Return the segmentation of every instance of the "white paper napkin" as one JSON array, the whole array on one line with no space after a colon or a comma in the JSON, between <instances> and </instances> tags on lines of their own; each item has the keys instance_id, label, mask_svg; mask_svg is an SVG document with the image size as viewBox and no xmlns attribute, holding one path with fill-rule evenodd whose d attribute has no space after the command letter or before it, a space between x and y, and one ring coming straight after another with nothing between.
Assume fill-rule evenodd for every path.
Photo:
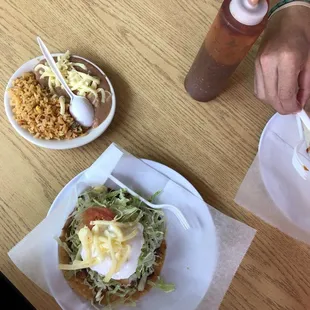
<instances>
[{"instance_id":1,"label":"white paper napkin","mask_svg":"<svg viewBox=\"0 0 310 310\"><path fill-rule=\"evenodd\" d=\"M189 216L190 208L200 209L209 208L215 225L218 243L218 257L217 266L211 284L205 297L198 308L212 310L218 309L231 281L255 235L255 230L224 215L208 205L202 200L192 194L187 190L164 175L128 153L113 143L87 171L82 173L78 180L77 185L69 190L66 197L58 201L58 205L63 205L63 208L56 209L8 253L10 257L20 270L42 289L50 293L44 276L46 272L46 262L41 262L47 257L53 261L53 254L46 256L46 251L53 246L54 241L52 236L58 236L67 217L75 206L77 197L87 186L107 183L107 176L111 173L132 189L139 192L143 197L148 197L159 189L163 189L159 199L158 203L169 203L177 205L181 208L183 213L190 218L190 226L198 230L203 221ZM194 289L196 284L191 284L190 276L181 289L192 290L193 294L202 294L199 290ZM185 231L180 235L170 236L170 241L174 238L183 238L188 244L190 249L190 240ZM167 213L169 225L179 225L173 215ZM61 285L58 290L68 299L72 298L71 292L62 290ZM178 272L173 269L167 270L164 265L163 272L174 274ZM81 301L77 300L79 309L88 309L80 306ZM176 256L175 265L179 261ZM190 301L183 300L185 304ZM208 242L208 235L205 240ZM168 309L170 305L165 305Z\"/></svg>"},{"instance_id":2,"label":"white paper napkin","mask_svg":"<svg viewBox=\"0 0 310 310\"><path fill-rule=\"evenodd\" d=\"M261 178L258 155L256 156L240 187L235 199L236 203L258 216L266 222L294 238L309 244L310 246L310 233L302 229L292 222L277 206L270 197Z\"/></svg>"},{"instance_id":3,"label":"white paper napkin","mask_svg":"<svg viewBox=\"0 0 310 310\"><path fill-rule=\"evenodd\" d=\"M244 207L278 229L292 237L310 244L310 180L303 180L295 170L292 164L292 159L294 146L298 143L299 137L295 116L284 116L276 115L267 126L264 132L260 146L260 150L241 185L235 199L236 203ZM310 162L305 155L303 158L304 162Z\"/></svg>"}]
</instances>

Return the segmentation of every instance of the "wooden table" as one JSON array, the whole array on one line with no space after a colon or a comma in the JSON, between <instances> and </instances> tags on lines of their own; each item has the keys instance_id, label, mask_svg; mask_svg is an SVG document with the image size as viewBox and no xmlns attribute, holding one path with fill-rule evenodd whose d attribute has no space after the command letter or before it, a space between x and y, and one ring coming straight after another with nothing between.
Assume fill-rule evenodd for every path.
<instances>
[{"instance_id":1,"label":"wooden table","mask_svg":"<svg viewBox=\"0 0 310 310\"><path fill-rule=\"evenodd\" d=\"M44 39L52 52L70 51L75 54L88 58L101 66L111 79L115 87L117 95L117 111L114 121L106 133L90 145L75 150L55 151L41 149L30 144L17 135L9 124L1 104L0 140L1 194L0 198L1 216L0 229L1 239L1 269L37 309L59 309L55 301L25 278L9 260L7 252L43 219L56 195L69 180L92 163L106 148L111 142L116 142L138 157L149 158L163 163L179 171L195 185L206 201L224 213L257 229L258 233L239 269L223 301L221 309L226 310L272 309L299 310L310 309L310 248L286 236L235 204L233 200L237 190L256 153L260 133L273 111L253 97L253 63L257 46L239 67L231 82L231 86L225 93L209 104L200 104L190 99L183 87L184 77L220 5L220 1L210 0L187 1L183 0L125 0L63 1L1 0L0 54L1 58L0 73L1 94L3 94L7 81L15 70L26 61L40 54L35 38L38 34Z\"/></svg>"}]
</instances>

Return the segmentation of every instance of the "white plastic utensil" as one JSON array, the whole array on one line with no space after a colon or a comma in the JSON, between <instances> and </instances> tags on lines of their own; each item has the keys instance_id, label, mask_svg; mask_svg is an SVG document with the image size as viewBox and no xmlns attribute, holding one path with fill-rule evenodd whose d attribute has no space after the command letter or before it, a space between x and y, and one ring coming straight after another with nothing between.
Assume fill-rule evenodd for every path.
<instances>
[{"instance_id":1,"label":"white plastic utensil","mask_svg":"<svg viewBox=\"0 0 310 310\"><path fill-rule=\"evenodd\" d=\"M150 202L145 199L139 195L129 188L115 177L112 175L110 175L109 178L111 180L116 184L122 188L126 189L131 195L136 197L138 198L145 204L151 208L158 209L165 209L169 210L174 213L175 216L177 217L184 229L189 230L190 226L183 214L178 208L172 205L164 204L157 205Z\"/></svg>"},{"instance_id":2,"label":"white plastic utensil","mask_svg":"<svg viewBox=\"0 0 310 310\"><path fill-rule=\"evenodd\" d=\"M77 122L86 127L91 127L93 123L94 119L94 109L92 105L86 97L80 96L75 95L71 90L67 84L61 73L58 68L53 58L45 45L41 39L37 36L37 41L44 56L51 69L59 81L62 85L69 96L71 100L70 105L70 112Z\"/></svg>"},{"instance_id":3,"label":"white plastic utensil","mask_svg":"<svg viewBox=\"0 0 310 310\"><path fill-rule=\"evenodd\" d=\"M297 113L297 115L301 120L307 129L310 131L310 119L308 115L307 114L304 109L301 112Z\"/></svg>"},{"instance_id":4,"label":"white plastic utensil","mask_svg":"<svg viewBox=\"0 0 310 310\"><path fill-rule=\"evenodd\" d=\"M304 123L307 128L307 121L310 122L310 121L305 111L304 110L305 116L302 112L298 113L296 117L298 128L300 138L300 142L295 146L292 159L292 163L295 169L301 177L305 180L309 177L310 171L309 173L310 167L307 167L307 165L303 163L302 159L300 157L299 153L302 152L302 148L306 149L305 139L304 134L302 123ZM305 123L304 121L305 118Z\"/></svg>"},{"instance_id":5,"label":"white plastic utensil","mask_svg":"<svg viewBox=\"0 0 310 310\"><path fill-rule=\"evenodd\" d=\"M305 144L303 140L299 142L299 143L294 149L293 157L292 159L292 163L295 169L301 177L305 180L307 180L309 174L309 170L307 166L303 163L298 154L302 148L305 148Z\"/></svg>"}]
</instances>

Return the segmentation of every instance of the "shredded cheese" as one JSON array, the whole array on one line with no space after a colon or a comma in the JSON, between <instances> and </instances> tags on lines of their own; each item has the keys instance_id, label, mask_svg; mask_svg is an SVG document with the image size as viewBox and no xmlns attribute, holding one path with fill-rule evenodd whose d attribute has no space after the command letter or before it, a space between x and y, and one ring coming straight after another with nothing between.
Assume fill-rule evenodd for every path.
<instances>
[{"instance_id":1,"label":"shredded cheese","mask_svg":"<svg viewBox=\"0 0 310 310\"><path fill-rule=\"evenodd\" d=\"M99 220L97 221L91 221L90 225L107 226L111 225L115 226L127 228L128 227L136 226L138 224L134 222L120 223L122 222L111 221Z\"/></svg>"},{"instance_id":2,"label":"shredded cheese","mask_svg":"<svg viewBox=\"0 0 310 310\"><path fill-rule=\"evenodd\" d=\"M116 272L118 272L123 264L124 264L129 257L131 249L131 248L128 244L125 249L125 253L123 255L119 255L116 269ZM118 252L117 254L119 254Z\"/></svg>"},{"instance_id":3,"label":"shredded cheese","mask_svg":"<svg viewBox=\"0 0 310 310\"><path fill-rule=\"evenodd\" d=\"M59 264L59 269L64 270L75 270L89 268L95 266L97 263L98 265L98 260L95 258L93 258L87 261L80 261L76 260L72 263L74 264Z\"/></svg>"},{"instance_id":4,"label":"shredded cheese","mask_svg":"<svg viewBox=\"0 0 310 310\"><path fill-rule=\"evenodd\" d=\"M74 260L72 264L60 264L59 268L63 270L75 270L92 267L106 259L108 257L111 261L111 266L104 278L104 282L109 282L114 274L118 272L124 263L129 259L131 251L131 246L126 243L137 235L137 224L131 223L119 223L115 221L109 221L99 220L89 223L94 226L91 230L86 226L82 228L78 231L78 236L81 242L81 246L85 252L85 256L83 261Z\"/></svg>"},{"instance_id":5,"label":"shredded cheese","mask_svg":"<svg viewBox=\"0 0 310 310\"><path fill-rule=\"evenodd\" d=\"M83 96L89 95L89 94L93 95L96 100L99 93L101 96L101 103L105 103L106 99L106 94L104 89L98 87L100 83L100 79L98 77L85 73L76 70L76 66L84 70L88 70L85 64L79 63L74 63L70 61L70 54L68 50L64 55L57 57L57 62L56 64L66 81L68 85L72 91L76 91L78 95ZM55 95L55 88L63 87L47 64L40 64L35 67L35 71L41 72L41 78L48 78L48 86L51 93Z\"/></svg>"},{"instance_id":6,"label":"shredded cheese","mask_svg":"<svg viewBox=\"0 0 310 310\"><path fill-rule=\"evenodd\" d=\"M136 229L131 232L131 233L124 237L119 241L123 242L128 241L134 238L137 234L137 229Z\"/></svg>"},{"instance_id":7,"label":"shredded cheese","mask_svg":"<svg viewBox=\"0 0 310 310\"><path fill-rule=\"evenodd\" d=\"M86 260L91 259L92 255L92 250L93 236L89 228L85 226L85 227L81 229L78 233L79 238L81 242L82 247L85 249L86 255Z\"/></svg>"},{"instance_id":8,"label":"shredded cheese","mask_svg":"<svg viewBox=\"0 0 310 310\"><path fill-rule=\"evenodd\" d=\"M112 261L112 265L108 273L105 277L104 280L105 282L109 282L111 279L114 273L116 273L117 263L115 252L113 248L112 241L110 236L108 236L108 245L110 254Z\"/></svg>"}]
</instances>

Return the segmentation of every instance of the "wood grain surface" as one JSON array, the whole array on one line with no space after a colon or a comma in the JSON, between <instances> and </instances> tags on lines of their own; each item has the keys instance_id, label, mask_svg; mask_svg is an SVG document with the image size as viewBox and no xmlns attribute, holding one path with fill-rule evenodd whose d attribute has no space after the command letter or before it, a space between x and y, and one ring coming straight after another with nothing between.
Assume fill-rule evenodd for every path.
<instances>
[{"instance_id":1,"label":"wood grain surface","mask_svg":"<svg viewBox=\"0 0 310 310\"><path fill-rule=\"evenodd\" d=\"M19 66L40 54L35 38L39 34L53 53L69 50L73 53L88 58L104 69L113 82L117 96L117 112L113 122L105 134L92 143L79 149L64 151L53 151L38 148L18 136L8 122L2 104L0 108L0 151L1 269L37 309L58 309L56 302L22 275L9 259L6 253L44 218L53 200L65 184L94 161L111 142L116 142L138 157L147 158L161 162L180 172L196 186L206 201L224 213L255 228L258 232L231 285L221 305L221 310L281 310L310 310L310 248L288 237L237 205L233 202L236 192L256 153L260 134L266 122L273 113L272 109L259 102L253 95L253 63L257 45L239 67L225 93L209 104L200 104L191 100L184 90L183 83L184 77L220 5L220 1L210 0L142 0L120 0L66 1L0 0L0 85L2 98L8 79Z\"/></svg>"}]
</instances>

